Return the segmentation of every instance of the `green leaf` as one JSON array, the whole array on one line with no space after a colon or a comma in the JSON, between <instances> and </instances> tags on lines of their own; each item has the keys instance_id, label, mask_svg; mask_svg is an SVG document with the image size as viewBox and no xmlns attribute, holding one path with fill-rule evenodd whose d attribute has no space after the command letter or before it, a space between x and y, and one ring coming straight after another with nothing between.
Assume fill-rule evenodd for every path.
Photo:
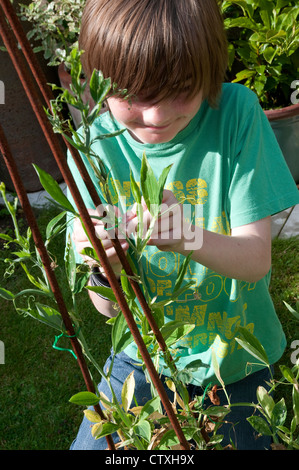
<instances>
[{"instance_id":1,"label":"green leaf","mask_svg":"<svg viewBox=\"0 0 299 470\"><path fill-rule=\"evenodd\" d=\"M66 247L65 262L65 268L67 276L68 283L72 292L74 291L75 284L76 278L76 261L73 246L70 235L69 235Z\"/></svg>"},{"instance_id":2,"label":"green leaf","mask_svg":"<svg viewBox=\"0 0 299 470\"><path fill-rule=\"evenodd\" d=\"M298 312L287 303L288 302L283 301L283 302L292 315L299 320L299 312Z\"/></svg>"},{"instance_id":3,"label":"green leaf","mask_svg":"<svg viewBox=\"0 0 299 470\"><path fill-rule=\"evenodd\" d=\"M112 342L112 346L115 353L119 353L133 341L133 338L130 331L127 331L128 328L126 320L122 312L119 312L114 323L113 322L112 329L111 338Z\"/></svg>"},{"instance_id":4,"label":"green leaf","mask_svg":"<svg viewBox=\"0 0 299 470\"><path fill-rule=\"evenodd\" d=\"M51 298L52 298L52 293L49 291L47 292L36 289L31 288L33 289L28 288L30 289L25 289L21 291L20 291L16 294L15 295L15 299L24 295L24 296L35 295L40 295L47 296Z\"/></svg>"},{"instance_id":5,"label":"green leaf","mask_svg":"<svg viewBox=\"0 0 299 470\"><path fill-rule=\"evenodd\" d=\"M236 74L236 77L233 81L232 79L233 84L234 82L238 82L245 79L250 78L256 75L256 74L255 70L246 70L248 69L241 71Z\"/></svg>"},{"instance_id":6,"label":"green leaf","mask_svg":"<svg viewBox=\"0 0 299 470\"><path fill-rule=\"evenodd\" d=\"M127 412L132 402L134 394L135 386L134 371L132 371L125 380L125 381L123 385L121 393L122 407L124 408L125 412Z\"/></svg>"},{"instance_id":7,"label":"green leaf","mask_svg":"<svg viewBox=\"0 0 299 470\"><path fill-rule=\"evenodd\" d=\"M122 129L121 129L112 133L110 133L102 134L98 135L92 139L91 144L98 140L105 140L105 139L114 137L119 135L123 133L126 129L124 128Z\"/></svg>"},{"instance_id":8,"label":"green leaf","mask_svg":"<svg viewBox=\"0 0 299 470\"><path fill-rule=\"evenodd\" d=\"M159 329L165 324L165 322L164 309L154 304L151 306L151 310L154 320L156 323Z\"/></svg>"},{"instance_id":9,"label":"green leaf","mask_svg":"<svg viewBox=\"0 0 299 470\"><path fill-rule=\"evenodd\" d=\"M280 365L279 367L281 372L287 381L291 383L296 383L296 378L295 378L293 373L291 369L288 367L284 365Z\"/></svg>"},{"instance_id":10,"label":"green leaf","mask_svg":"<svg viewBox=\"0 0 299 470\"><path fill-rule=\"evenodd\" d=\"M90 276L90 273L88 272L85 273L78 276L79 275L77 275L73 291L74 294L77 294L81 292L86 285L87 282Z\"/></svg>"},{"instance_id":11,"label":"green leaf","mask_svg":"<svg viewBox=\"0 0 299 470\"><path fill-rule=\"evenodd\" d=\"M90 82L89 87L90 85L90 93L92 97L96 104L102 102L111 88L111 81L109 78L105 80L101 71L94 70L91 76Z\"/></svg>"},{"instance_id":12,"label":"green leaf","mask_svg":"<svg viewBox=\"0 0 299 470\"><path fill-rule=\"evenodd\" d=\"M99 403L99 397L93 393L88 391L84 391L86 392L80 392L72 396L69 401L74 404L87 406L91 406L95 405Z\"/></svg>"},{"instance_id":13,"label":"green leaf","mask_svg":"<svg viewBox=\"0 0 299 470\"><path fill-rule=\"evenodd\" d=\"M87 153L88 152L88 148L81 142L74 142L74 140L67 135L68 134L63 133L64 138L75 148L79 151L83 153Z\"/></svg>"},{"instance_id":14,"label":"green leaf","mask_svg":"<svg viewBox=\"0 0 299 470\"><path fill-rule=\"evenodd\" d=\"M97 422L92 426L91 433L93 438L96 440L102 431L103 427L103 422L101 421L102 422ZM91 411L89 410L85 410L84 412L86 415L85 411Z\"/></svg>"},{"instance_id":15,"label":"green leaf","mask_svg":"<svg viewBox=\"0 0 299 470\"><path fill-rule=\"evenodd\" d=\"M87 289L91 291L95 292L107 298L112 302L117 303L117 301L112 289L110 287L98 286L86 286Z\"/></svg>"},{"instance_id":16,"label":"green leaf","mask_svg":"<svg viewBox=\"0 0 299 470\"><path fill-rule=\"evenodd\" d=\"M205 410L201 410L201 413L206 414L204 415L211 416L224 417L231 412L231 409L228 407L222 406L218 406L210 406Z\"/></svg>"},{"instance_id":17,"label":"green leaf","mask_svg":"<svg viewBox=\"0 0 299 470\"><path fill-rule=\"evenodd\" d=\"M275 405L272 411L271 420L271 424L276 427L283 426L285 422L287 415L287 410L284 398L280 398L282 399L277 403Z\"/></svg>"},{"instance_id":18,"label":"green leaf","mask_svg":"<svg viewBox=\"0 0 299 470\"><path fill-rule=\"evenodd\" d=\"M159 446L159 447L163 449L165 447L163 446L170 447L174 446L180 443L177 436L176 435L174 430L172 429L171 429L167 431L163 435L160 441Z\"/></svg>"},{"instance_id":19,"label":"green leaf","mask_svg":"<svg viewBox=\"0 0 299 470\"><path fill-rule=\"evenodd\" d=\"M225 387L225 385L223 380L220 374L220 370L218 361L217 360L216 352L215 351L213 347L212 349L212 366L215 374L219 382L222 386L224 389Z\"/></svg>"},{"instance_id":20,"label":"green leaf","mask_svg":"<svg viewBox=\"0 0 299 470\"><path fill-rule=\"evenodd\" d=\"M107 422L103 423L101 432L97 433L96 438L97 439L104 437L111 434L115 432L119 429L119 425L110 422Z\"/></svg>"},{"instance_id":21,"label":"green leaf","mask_svg":"<svg viewBox=\"0 0 299 470\"><path fill-rule=\"evenodd\" d=\"M238 343L248 352L253 356L263 363L268 366L270 365L269 362L267 355L263 347L257 338L245 328L243 327L239 327L238 332L240 333L241 337L242 338L235 338Z\"/></svg>"},{"instance_id":22,"label":"green leaf","mask_svg":"<svg viewBox=\"0 0 299 470\"><path fill-rule=\"evenodd\" d=\"M15 255L16 257L17 255L19 259L26 258L30 258L31 256L31 254L26 251L21 250L23 251L13 252L11 253Z\"/></svg>"},{"instance_id":23,"label":"green leaf","mask_svg":"<svg viewBox=\"0 0 299 470\"><path fill-rule=\"evenodd\" d=\"M153 171L149 164L144 152L142 160L140 176L140 181L142 193L143 197L148 209L153 216L157 216L159 211L159 199L160 189L157 181Z\"/></svg>"},{"instance_id":24,"label":"green leaf","mask_svg":"<svg viewBox=\"0 0 299 470\"><path fill-rule=\"evenodd\" d=\"M264 419L258 416L252 416L248 418L247 419L247 420L251 425L258 433L263 435L272 436L273 433L272 432Z\"/></svg>"},{"instance_id":25,"label":"green leaf","mask_svg":"<svg viewBox=\"0 0 299 470\"><path fill-rule=\"evenodd\" d=\"M39 177L41 183L44 188L48 193L54 200L68 211L76 214L76 212L72 205L64 194L59 185L57 181L49 174L40 168L35 164L33 165Z\"/></svg>"},{"instance_id":26,"label":"green leaf","mask_svg":"<svg viewBox=\"0 0 299 470\"><path fill-rule=\"evenodd\" d=\"M28 312L29 315L39 321L45 324L61 331L62 323L62 318L60 312L53 308L35 301L35 305L36 309L29 309Z\"/></svg>"},{"instance_id":27,"label":"green leaf","mask_svg":"<svg viewBox=\"0 0 299 470\"><path fill-rule=\"evenodd\" d=\"M13 300L15 297L15 295L11 292L5 289L0 287L0 296L7 300Z\"/></svg>"},{"instance_id":28,"label":"green leaf","mask_svg":"<svg viewBox=\"0 0 299 470\"><path fill-rule=\"evenodd\" d=\"M57 225L60 220L66 215L66 211L63 211L51 220L48 224L46 230L46 236L47 240L55 233L58 231ZM54 230L56 226L56 231L54 231ZM60 228L61 226L59 225L58 227Z\"/></svg>"},{"instance_id":29,"label":"green leaf","mask_svg":"<svg viewBox=\"0 0 299 470\"><path fill-rule=\"evenodd\" d=\"M277 48L269 47L268 47L263 51L263 55L266 61L271 64L277 52Z\"/></svg>"},{"instance_id":30,"label":"green leaf","mask_svg":"<svg viewBox=\"0 0 299 470\"><path fill-rule=\"evenodd\" d=\"M246 28L255 31L257 26L256 23L248 18L242 17L238 17L240 18L226 18L224 22L226 28L233 28L237 27L242 28Z\"/></svg>"},{"instance_id":31,"label":"green leaf","mask_svg":"<svg viewBox=\"0 0 299 470\"><path fill-rule=\"evenodd\" d=\"M172 166L172 164L165 168L164 168L158 180L158 186L159 190L158 199L158 204L161 205L163 197L163 192L166 181L170 170Z\"/></svg>"},{"instance_id":32,"label":"green leaf","mask_svg":"<svg viewBox=\"0 0 299 470\"><path fill-rule=\"evenodd\" d=\"M159 444L160 448L165 446L170 447L179 444L179 441L173 429L169 429L163 436ZM191 440L192 439L194 434L198 431L198 428L190 426L183 426L182 429L184 435L187 441Z\"/></svg>"},{"instance_id":33,"label":"green leaf","mask_svg":"<svg viewBox=\"0 0 299 470\"><path fill-rule=\"evenodd\" d=\"M44 282L39 279L35 279L35 278L28 270L27 266L23 263L21 263L21 265L25 272L30 282L40 289L42 289L40 290L47 293L49 292L49 288L48 287Z\"/></svg>"},{"instance_id":34,"label":"green leaf","mask_svg":"<svg viewBox=\"0 0 299 470\"><path fill-rule=\"evenodd\" d=\"M292 395L293 408L294 420L295 421L297 426L299 426L299 393L298 384L297 384L293 386Z\"/></svg>"},{"instance_id":35,"label":"green leaf","mask_svg":"<svg viewBox=\"0 0 299 470\"><path fill-rule=\"evenodd\" d=\"M186 369L193 371L197 370L201 367L209 368L210 366L204 363L203 363L201 359L197 359L197 360L192 361L185 366Z\"/></svg>"},{"instance_id":36,"label":"green leaf","mask_svg":"<svg viewBox=\"0 0 299 470\"><path fill-rule=\"evenodd\" d=\"M121 282L122 288L124 292L129 299L133 299L136 297L133 289L130 282L128 277L124 270L125 269L122 269L121 274Z\"/></svg>"},{"instance_id":37,"label":"green leaf","mask_svg":"<svg viewBox=\"0 0 299 470\"><path fill-rule=\"evenodd\" d=\"M81 255L87 256L93 259L98 263L96 264L100 264L99 259L96 252L94 248L90 247L86 247L80 252L80 256Z\"/></svg>"},{"instance_id":38,"label":"green leaf","mask_svg":"<svg viewBox=\"0 0 299 470\"><path fill-rule=\"evenodd\" d=\"M164 324L161 328L161 333L167 345L168 346L169 346L175 343L180 339L188 334L194 329L195 325L194 324L186 323L178 320L174 320Z\"/></svg>"},{"instance_id":39,"label":"green leaf","mask_svg":"<svg viewBox=\"0 0 299 470\"><path fill-rule=\"evenodd\" d=\"M142 408L140 414L140 419L145 419L149 417L152 413L157 412L155 411L161 412L161 403L160 398L161 397L157 396L148 401Z\"/></svg>"},{"instance_id":40,"label":"green leaf","mask_svg":"<svg viewBox=\"0 0 299 470\"><path fill-rule=\"evenodd\" d=\"M158 302L157 305L161 307L165 306L171 303L185 292L194 286L195 281L193 280L192 280L179 289L174 292L172 292L170 297L166 300Z\"/></svg>"},{"instance_id":41,"label":"green leaf","mask_svg":"<svg viewBox=\"0 0 299 470\"><path fill-rule=\"evenodd\" d=\"M134 432L139 436L144 439L148 442L150 442L151 438L151 427L150 423L146 420L140 420L133 428Z\"/></svg>"},{"instance_id":42,"label":"green leaf","mask_svg":"<svg viewBox=\"0 0 299 470\"><path fill-rule=\"evenodd\" d=\"M99 414L93 410L89 409L84 410L84 412L85 417L91 422L94 423L101 423L103 420Z\"/></svg>"},{"instance_id":43,"label":"green leaf","mask_svg":"<svg viewBox=\"0 0 299 470\"><path fill-rule=\"evenodd\" d=\"M141 192L139 187L134 178L132 171L130 169L130 175L131 189L134 200L139 204L141 203Z\"/></svg>"},{"instance_id":44,"label":"green leaf","mask_svg":"<svg viewBox=\"0 0 299 470\"><path fill-rule=\"evenodd\" d=\"M184 260L179 270L175 284L173 291L173 293L177 291L180 288L187 270L193 251L191 251Z\"/></svg>"},{"instance_id":45,"label":"green leaf","mask_svg":"<svg viewBox=\"0 0 299 470\"><path fill-rule=\"evenodd\" d=\"M265 388L261 386L260 385L257 389L257 395L258 401L267 414L270 419L272 412L275 405L275 403L272 397L270 396Z\"/></svg>"},{"instance_id":46,"label":"green leaf","mask_svg":"<svg viewBox=\"0 0 299 470\"><path fill-rule=\"evenodd\" d=\"M3 233L0 233L0 238L5 240L8 241L13 241L14 239L8 235Z\"/></svg>"}]
</instances>

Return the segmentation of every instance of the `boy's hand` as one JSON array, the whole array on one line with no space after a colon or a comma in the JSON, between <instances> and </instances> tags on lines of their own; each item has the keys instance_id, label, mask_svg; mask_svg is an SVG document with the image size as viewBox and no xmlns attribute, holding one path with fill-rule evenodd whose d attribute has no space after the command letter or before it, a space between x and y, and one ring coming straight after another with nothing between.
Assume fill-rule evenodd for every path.
<instances>
[{"instance_id":1,"label":"boy's hand","mask_svg":"<svg viewBox=\"0 0 299 470\"><path fill-rule=\"evenodd\" d=\"M103 217L103 209L93 210L95 209L88 209L95 230L96 236L101 239L104 248L110 263L115 273L120 274L122 267L112 243L111 238L115 235L117 228L112 227L112 230L107 230L104 223L107 219L100 220L92 217L94 215L98 217ZM78 253L81 254L82 250L87 247L92 247L79 219L76 219L74 223L73 237L72 238ZM89 257L81 255L86 263L91 266L96 263ZM120 242L125 252L128 248L128 244L126 240L120 237ZM117 207L113 207L117 216L118 212ZM100 271L105 275L104 270L100 267Z\"/></svg>"},{"instance_id":2,"label":"boy's hand","mask_svg":"<svg viewBox=\"0 0 299 470\"><path fill-rule=\"evenodd\" d=\"M183 208L170 190L164 190L159 218L156 221L150 238L147 244L157 246L162 251L169 251L184 252L184 247L185 243L184 235L188 229L183 217ZM128 234L137 230L138 220L137 222L136 204L128 216L128 219L131 219L127 226ZM146 205L142 200L143 212L144 235L154 219Z\"/></svg>"}]
</instances>

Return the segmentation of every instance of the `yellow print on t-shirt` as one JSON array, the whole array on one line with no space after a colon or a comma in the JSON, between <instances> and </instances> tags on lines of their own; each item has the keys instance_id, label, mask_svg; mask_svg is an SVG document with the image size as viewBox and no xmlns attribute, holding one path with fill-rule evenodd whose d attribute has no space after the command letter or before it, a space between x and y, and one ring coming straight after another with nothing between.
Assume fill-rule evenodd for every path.
<instances>
[{"instance_id":1,"label":"yellow print on t-shirt","mask_svg":"<svg viewBox=\"0 0 299 470\"><path fill-rule=\"evenodd\" d=\"M237 305L237 301L242 302L242 292L254 290L256 284L228 279L198 263L190 263L184 278L184 282L193 282L193 286L178 297L175 301L164 307L164 313L167 318L189 322L195 325L195 330L182 341L181 346L200 351L206 350L213 345L218 357L223 357L233 352L238 346L234 339L235 332L240 325L245 326L253 332L254 324L246 324L246 303L240 305L235 314L229 314L225 310L221 311L214 306L213 302L222 296L224 305ZM184 211L185 220L192 224L221 234L230 235L230 224L224 208L213 209L213 215L211 215L211 208L207 205L209 196L207 182L200 178L192 178L184 182L177 180L168 183L165 188L172 191L179 202L184 205L189 205L190 211ZM170 298L172 294L179 270L184 258L181 254L173 252L164 253L153 247L147 247L143 254L143 266L145 279L152 297L158 296L158 300ZM112 204L119 205L124 212L134 204L130 181L120 181L109 176L109 187ZM200 206L205 209L207 215L195 209Z\"/></svg>"},{"instance_id":2,"label":"yellow print on t-shirt","mask_svg":"<svg viewBox=\"0 0 299 470\"><path fill-rule=\"evenodd\" d=\"M171 190L178 201L186 207L190 204L191 208L190 212L186 210L187 216L185 216L186 221L203 228L207 228L205 219L200 212L195 210L196 206L202 206L206 204L208 200L208 190L207 183L204 179L198 178L193 178L184 183L181 181L173 181L166 184L165 189ZM117 179L113 179L110 174L108 177L108 187L112 204L121 206L120 209L124 211L131 207L134 202L131 190L131 185L130 181L121 181ZM220 210L221 213L213 218L210 224L209 230L217 233L230 234L230 226L226 215L224 211ZM102 184L100 184L101 189L103 190Z\"/></svg>"},{"instance_id":3,"label":"yellow print on t-shirt","mask_svg":"<svg viewBox=\"0 0 299 470\"><path fill-rule=\"evenodd\" d=\"M244 303L242 308L238 310L234 316L230 316L226 311L209 311L208 304L191 306L185 305L178 305L171 304L165 307L164 311L166 316L170 320L174 320L188 322L195 325L194 331L180 342L180 346L192 349L193 353L202 352L208 349L212 346L218 357L224 357L228 354L232 354L236 348L241 348L234 339L239 326L246 327L249 331L253 333L254 327L253 323L247 323L246 318L247 303Z\"/></svg>"},{"instance_id":4,"label":"yellow print on t-shirt","mask_svg":"<svg viewBox=\"0 0 299 470\"><path fill-rule=\"evenodd\" d=\"M193 281L193 286L186 291L164 308L164 315L170 320L177 320L187 322L195 325L195 329L179 344L196 352L201 352L213 346L218 357L222 357L233 352L238 346L234 340L235 334L239 326L243 326L253 331L254 327L253 323L248 325L246 316L247 304L244 300L243 293L249 293L255 289L256 284L227 278L196 263L192 263L188 266L183 282ZM144 274L152 297L158 296L158 300L171 298L174 286L181 263L184 257L176 252L166 253L148 247L145 251L144 264ZM223 304L224 310L220 311Z\"/></svg>"},{"instance_id":5,"label":"yellow print on t-shirt","mask_svg":"<svg viewBox=\"0 0 299 470\"><path fill-rule=\"evenodd\" d=\"M205 180L198 178L194 178L187 181L185 185L180 181L175 181L170 183L165 186L165 188L173 192L175 196L179 202L183 203L187 202L193 205L200 204L206 204L208 197L207 184Z\"/></svg>"},{"instance_id":6,"label":"yellow print on t-shirt","mask_svg":"<svg viewBox=\"0 0 299 470\"><path fill-rule=\"evenodd\" d=\"M192 281L193 286L176 299L177 302L187 302L195 298L204 303L213 301L224 293L231 303L238 301L241 296L243 290L252 291L255 287L256 283L251 283L243 281L227 278L197 263L189 263L184 279L186 283ZM173 291L175 282L181 265L184 259L183 255L173 252L164 253L157 249L153 251L153 247L144 249L143 262L143 269L152 294L165 297L170 297Z\"/></svg>"},{"instance_id":7,"label":"yellow print on t-shirt","mask_svg":"<svg viewBox=\"0 0 299 470\"><path fill-rule=\"evenodd\" d=\"M205 180L198 178L194 178L187 181L185 184L181 181L174 181L165 185L165 189L171 190L180 203L188 203L192 205L201 204L206 204L208 197L207 184ZM117 204L121 198L126 198L127 207L133 203L133 196L131 190L131 185L130 181L122 181L113 178L110 174L108 177L108 185L111 199L113 204ZM100 183L101 190L103 190L103 185Z\"/></svg>"}]
</instances>

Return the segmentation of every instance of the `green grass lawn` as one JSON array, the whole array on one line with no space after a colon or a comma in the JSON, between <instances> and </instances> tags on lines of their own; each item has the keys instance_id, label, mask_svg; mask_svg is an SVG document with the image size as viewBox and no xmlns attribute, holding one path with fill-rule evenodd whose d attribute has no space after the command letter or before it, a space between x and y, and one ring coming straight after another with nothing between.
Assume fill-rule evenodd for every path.
<instances>
[{"instance_id":1,"label":"green grass lawn","mask_svg":"<svg viewBox=\"0 0 299 470\"><path fill-rule=\"evenodd\" d=\"M24 318L16 313L11 302L0 299L0 339L5 345L5 364L0 366L0 407L1 411L0 428L0 450L67 450L76 434L83 415L77 406L69 403L69 398L74 394L85 389L85 384L76 360L70 353L53 349L56 331L30 318ZM283 300L294 306L299 297L298 287L299 283L299 238L287 240L275 240L273 244L273 274L271 288L273 300L287 336L288 346L280 363L285 364L291 367L290 358L292 352L290 348L292 341L299 338L299 324L293 319L283 304ZM92 306L86 290L80 296L79 302L87 338L93 354L102 366L110 350L110 327L106 325L106 318L101 316ZM25 287L21 268L16 270L13 276L3 282L4 263L0 263L0 285L16 293ZM43 232L49 219L49 211L38 211L38 221ZM64 239L55 241L58 259L62 259L64 247ZM60 266L55 270L63 291L63 275ZM7 219L6 214L0 211L0 230L2 221ZM50 214L52 218L55 211Z\"/></svg>"}]
</instances>

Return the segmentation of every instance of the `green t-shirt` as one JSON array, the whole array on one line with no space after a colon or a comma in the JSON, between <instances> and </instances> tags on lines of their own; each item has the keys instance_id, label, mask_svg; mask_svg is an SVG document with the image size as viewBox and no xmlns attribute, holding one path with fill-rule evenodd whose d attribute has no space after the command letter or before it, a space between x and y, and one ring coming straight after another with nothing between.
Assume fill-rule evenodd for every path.
<instances>
[{"instance_id":1,"label":"green t-shirt","mask_svg":"<svg viewBox=\"0 0 299 470\"><path fill-rule=\"evenodd\" d=\"M144 151L157 179L166 166L172 164L165 188L173 191L176 197L192 208L190 215L192 223L214 232L229 235L232 228L253 222L278 212L299 202L298 191L285 162L267 119L259 104L255 94L242 85L224 83L218 107L213 109L204 100L197 114L185 129L170 142L162 144L140 144L127 131L116 137L96 142L94 148L109 170L109 182L113 204L125 201L127 208L133 203L130 185L130 169L138 182L142 157ZM165 321L182 320L195 324L195 328L177 347L177 367L181 370L190 362L199 359L206 365L193 372L192 384L205 385L211 382L217 383L212 365L212 347L216 354L222 378L227 385L241 379L247 374L246 366L248 362L258 362L234 340L239 325L245 327L261 341L272 364L281 357L286 344L286 340L269 294L270 273L255 284L228 278L192 261L183 282L194 281L194 288L188 290L175 301L164 307ZM167 299L171 293L184 257L179 253L159 251L156 246L147 246L142 261L147 285L153 297L157 296L157 300ZM92 130L92 136L113 131L121 127L106 113L98 119ZM69 164L88 209L94 206L70 156ZM134 342L125 351L130 356L136 358L136 346ZM168 376L168 371L161 360L161 372ZM83 156L94 182L98 185L90 167ZM260 367L254 366L249 370L254 371Z\"/></svg>"}]
</instances>

